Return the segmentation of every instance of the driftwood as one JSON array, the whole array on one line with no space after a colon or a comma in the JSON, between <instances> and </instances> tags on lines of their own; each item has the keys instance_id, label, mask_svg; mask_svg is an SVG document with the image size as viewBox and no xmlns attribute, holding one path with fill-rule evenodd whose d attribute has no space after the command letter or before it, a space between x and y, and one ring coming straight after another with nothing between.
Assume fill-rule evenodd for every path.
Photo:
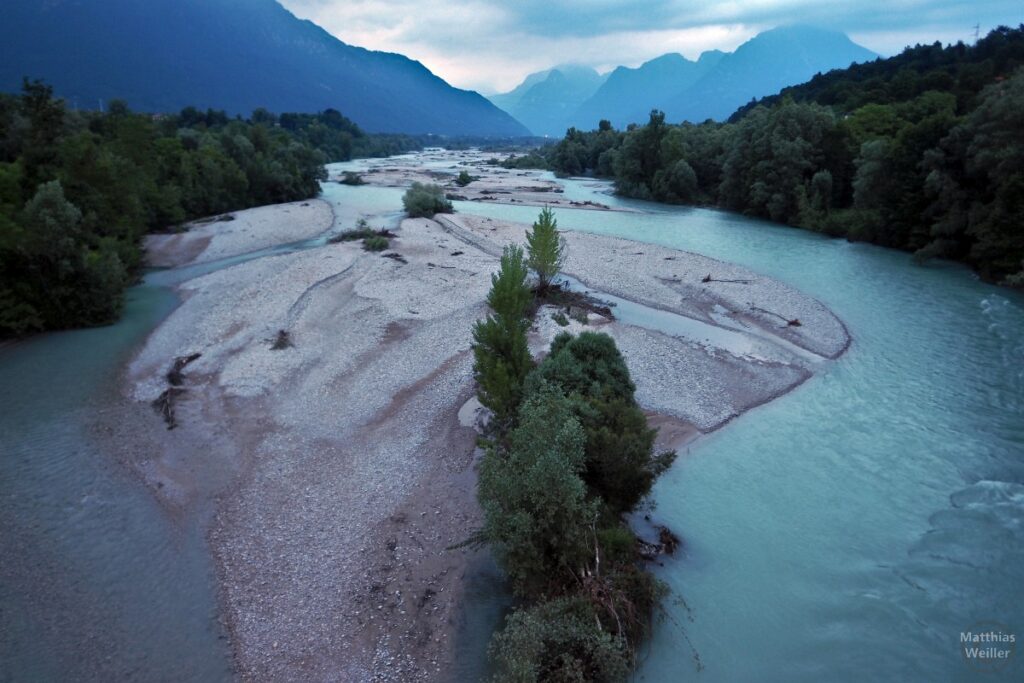
<instances>
[{"instance_id":1,"label":"driftwood","mask_svg":"<svg viewBox=\"0 0 1024 683\"><path fill-rule=\"evenodd\" d=\"M163 418L167 425L167 429L171 430L178 426L175 413L175 406L177 398L182 394L186 393L186 389L178 387L169 387L156 399L152 402L152 406Z\"/></svg>"},{"instance_id":2,"label":"driftwood","mask_svg":"<svg viewBox=\"0 0 1024 683\"><path fill-rule=\"evenodd\" d=\"M407 264L408 262L402 255L396 252L390 252L388 253L382 254L383 257L391 259L403 264Z\"/></svg>"},{"instance_id":3,"label":"driftwood","mask_svg":"<svg viewBox=\"0 0 1024 683\"><path fill-rule=\"evenodd\" d=\"M169 384L174 387L182 385L184 380L183 370L186 366L200 357L201 353L195 353L190 355L176 358L172 365L171 369L167 372L166 377Z\"/></svg>"},{"instance_id":4,"label":"driftwood","mask_svg":"<svg viewBox=\"0 0 1024 683\"><path fill-rule=\"evenodd\" d=\"M788 319L786 317L779 314L756 306L752 306L752 310L758 311L778 318L785 322L787 326L794 327L799 327L803 325L798 318Z\"/></svg>"},{"instance_id":5,"label":"driftwood","mask_svg":"<svg viewBox=\"0 0 1024 683\"><path fill-rule=\"evenodd\" d=\"M293 347L294 345L287 330L280 329L277 334L271 346L271 350L282 350Z\"/></svg>"},{"instance_id":6,"label":"driftwood","mask_svg":"<svg viewBox=\"0 0 1024 683\"><path fill-rule=\"evenodd\" d=\"M663 525L656 525L655 528L658 533L657 542L651 542L638 538L637 541L638 551L641 557L649 561L654 561L659 555L673 555L682 545L682 541L667 527Z\"/></svg>"},{"instance_id":7,"label":"driftwood","mask_svg":"<svg viewBox=\"0 0 1024 683\"><path fill-rule=\"evenodd\" d=\"M185 367L200 357L200 352L186 356L179 357L175 359L170 370L166 374L166 378L170 386L161 393L151 404L154 408L163 418L167 425L168 430L173 429L178 425L175 413L175 405L178 398L187 391L180 386L184 383L185 376L182 371Z\"/></svg>"},{"instance_id":8,"label":"driftwood","mask_svg":"<svg viewBox=\"0 0 1024 683\"><path fill-rule=\"evenodd\" d=\"M703 283L715 282L748 284L752 281L748 279L720 279L712 278L711 274L707 274L701 281Z\"/></svg>"}]
</instances>

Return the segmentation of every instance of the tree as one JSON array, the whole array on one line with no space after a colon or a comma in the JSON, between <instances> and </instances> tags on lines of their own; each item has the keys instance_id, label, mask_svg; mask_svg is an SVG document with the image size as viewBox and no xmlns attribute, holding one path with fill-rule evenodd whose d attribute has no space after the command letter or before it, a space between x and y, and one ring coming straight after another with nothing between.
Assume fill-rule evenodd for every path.
<instances>
[{"instance_id":1,"label":"tree","mask_svg":"<svg viewBox=\"0 0 1024 683\"><path fill-rule=\"evenodd\" d=\"M513 422L522 397L523 383L532 366L526 335L528 323L525 314L531 300L531 294L526 284L527 269L521 247L510 245L504 249L499 272L492 276L492 286L486 300L495 313L476 323L473 330L474 374L481 403L493 413L493 429L506 430Z\"/></svg>"},{"instance_id":2,"label":"tree","mask_svg":"<svg viewBox=\"0 0 1024 683\"><path fill-rule=\"evenodd\" d=\"M629 672L627 647L624 639L601 628L591 605L583 599L567 597L545 602L533 607L517 610L507 618L504 628L492 640L489 651L497 666L496 683L582 682L609 683L626 680Z\"/></svg>"},{"instance_id":3,"label":"tree","mask_svg":"<svg viewBox=\"0 0 1024 683\"><path fill-rule=\"evenodd\" d=\"M492 446L481 461L478 496L485 515L482 537L491 543L516 592L524 596L538 596L552 588L572 581L572 577L581 571L591 556L591 528L597 517L596 503L587 500L587 489L580 476L584 466L584 434L569 401L553 388L539 386L520 408L518 425L510 434L510 445L506 453Z\"/></svg>"},{"instance_id":4,"label":"tree","mask_svg":"<svg viewBox=\"0 0 1024 683\"><path fill-rule=\"evenodd\" d=\"M593 495L603 500L614 514L631 511L649 492L655 480L674 461L674 451L655 455L653 449L656 431L648 427L645 415L634 400L635 387L631 380L628 369L612 338L605 334L584 332L577 337L562 332L552 343L549 354L527 380L526 389L528 396L539 385L554 387L567 399L584 430L586 460L582 476Z\"/></svg>"},{"instance_id":5,"label":"tree","mask_svg":"<svg viewBox=\"0 0 1024 683\"><path fill-rule=\"evenodd\" d=\"M526 235L527 240L528 264L538 277L538 291L542 293L546 291L553 279L562 268L566 256L567 248L564 240L559 234L553 211L546 206L541 212L537 221Z\"/></svg>"}]
</instances>

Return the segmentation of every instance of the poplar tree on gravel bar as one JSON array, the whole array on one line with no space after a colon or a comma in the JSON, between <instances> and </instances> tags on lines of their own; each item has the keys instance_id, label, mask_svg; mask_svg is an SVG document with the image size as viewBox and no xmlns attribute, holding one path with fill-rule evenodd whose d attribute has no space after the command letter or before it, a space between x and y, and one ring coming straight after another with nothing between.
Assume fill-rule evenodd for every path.
<instances>
[{"instance_id":1,"label":"poplar tree on gravel bar","mask_svg":"<svg viewBox=\"0 0 1024 683\"><path fill-rule=\"evenodd\" d=\"M553 211L547 206L541 212L537 221L532 225L532 230L527 232L526 237L527 241L528 265L538 276L538 292L542 295L548 288L564 264L567 248L564 240L559 234Z\"/></svg>"},{"instance_id":2,"label":"poplar tree on gravel bar","mask_svg":"<svg viewBox=\"0 0 1024 683\"><path fill-rule=\"evenodd\" d=\"M522 397L522 387L527 375L533 366L527 343L527 310L531 302L531 294L526 284L528 271L521 246L512 245L505 247L499 272L492 276L492 287L486 300L494 313L475 324L473 329L474 375L479 387L480 402L494 414L494 427L499 430L507 429L512 423Z\"/></svg>"}]
</instances>

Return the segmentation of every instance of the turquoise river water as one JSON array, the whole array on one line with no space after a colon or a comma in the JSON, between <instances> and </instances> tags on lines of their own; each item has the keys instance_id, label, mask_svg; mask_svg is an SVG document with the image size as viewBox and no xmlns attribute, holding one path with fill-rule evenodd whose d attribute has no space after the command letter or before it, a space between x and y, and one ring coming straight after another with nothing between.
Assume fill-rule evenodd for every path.
<instances>
[{"instance_id":1,"label":"turquoise river water","mask_svg":"<svg viewBox=\"0 0 1024 683\"><path fill-rule=\"evenodd\" d=\"M907 254L834 240L717 211L624 202L635 214L558 209L559 227L618 236L704 253L774 276L822 300L848 325L854 340L850 350L797 390L736 420L692 446L656 486L656 516L685 538L685 552L656 570L675 592L635 675L641 681L931 681L1022 680L1020 657L1000 673L977 674L961 658L959 636L978 622L995 621L1024 636L1024 296L978 282L967 270L948 264L915 267ZM145 336L177 303L167 284L188 274L164 272L130 291L124 320L108 328L45 335L0 350L0 681L69 680L223 680L231 676L199 519L168 520L148 493L103 450L96 431L116 389L119 368ZM485 636L504 600L493 594L493 570L486 570L471 584L465 673L476 670ZM400 191L328 185L326 199L373 212L397 208ZM530 222L536 208L459 202L459 211ZM566 181L566 196L615 203L592 182Z\"/></svg>"}]
</instances>

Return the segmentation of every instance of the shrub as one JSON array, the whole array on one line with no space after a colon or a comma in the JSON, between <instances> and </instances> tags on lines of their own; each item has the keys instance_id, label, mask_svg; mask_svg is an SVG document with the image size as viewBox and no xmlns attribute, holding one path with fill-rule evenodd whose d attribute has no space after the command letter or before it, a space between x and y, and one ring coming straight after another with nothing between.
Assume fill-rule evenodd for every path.
<instances>
[{"instance_id":1,"label":"shrub","mask_svg":"<svg viewBox=\"0 0 1024 683\"><path fill-rule=\"evenodd\" d=\"M601 333L583 332L577 338L567 333L560 333L553 342L549 354L527 380L525 391L528 396L536 386L545 385L556 387L571 400L576 415L584 429L586 440L586 465L583 477L593 493L599 496L615 514L632 510L649 492L654 481L674 460L675 452L652 454L656 431L647 426L646 417L634 400L635 388L626 365L610 336Z\"/></svg>"},{"instance_id":2,"label":"shrub","mask_svg":"<svg viewBox=\"0 0 1024 683\"><path fill-rule=\"evenodd\" d=\"M543 681L609 683L626 680L629 671L628 652L624 639L599 628L593 607L582 598L560 598L525 609L518 610L507 618L504 629L494 636L489 651L499 670L494 681L501 683L531 683Z\"/></svg>"},{"instance_id":3,"label":"shrub","mask_svg":"<svg viewBox=\"0 0 1024 683\"><path fill-rule=\"evenodd\" d=\"M364 185L365 181L359 173L351 171L344 171L339 183L346 185L355 186Z\"/></svg>"},{"instance_id":4,"label":"shrub","mask_svg":"<svg viewBox=\"0 0 1024 683\"><path fill-rule=\"evenodd\" d=\"M569 321L561 311L554 313L551 317L559 326L564 327L568 325Z\"/></svg>"},{"instance_id":5,"label":"shrub","mask_svg":"<svg viewBox=\"0 0 1024 683\"><path fill-rule=\"evenodd\" d=\"M584 466L584 434L568 400L553 388L541 386L521 406L518 425L510 434L510 445L506 453L490 448L481 462L478 494L484 513L483 537L491 543L517 594L525 596L536 596L572 581L573 571L584 565L591 554L591 526L597 518L597 504L587 500L587 487L579 476Z\"/></svg>"},{"instance_id":6,"label":"shrub","mask_svg":"<svg viewBox=\"0 0 1024 683\"><path fill-rule=\"evenodd\" d=\"M462 170L457 178L456 177L455 183L461 187L464 187L480 178L470 175L466 170Z\"/></svg>"},{"instance_id":7,"label":"shrub","mask_svg":"<svg viewBox=\"0 0 1024 683\"><path fill-rule=\"evenodd\" d=\"M527 232L527 242L528 264L536 273L538 277L538 290L542 293L547 289L563 265L566 253L566 247L564 239L560 237L557 228L557 222L550 208L545 207L541 212L537 221L532 225L532 230Z\"/></svg>"},{"instance_id":8,"label":"shrub","mask_svg":"<svg viewBox=\"0 0 1024 683\"><path fill-rule=\"evenodd\" d=\"M373 235L375 236L368 237L363 240L363 249L367 251L375 252L387 250L389 243L388 238L378 235Z\"/></svg>"},{"instance_id":9,"label":"shrub","mask_svg":"<svg viewBox=\"0 0 1024 683\"><path fill-rule=\"evenodd\" d=\"M410 188L403 196L403 205L409 217L422 217L431 218L438 213L453 213L452 204L446 199L443 189L437 185L414 182Z\"/></svg>"}]
</instances>

